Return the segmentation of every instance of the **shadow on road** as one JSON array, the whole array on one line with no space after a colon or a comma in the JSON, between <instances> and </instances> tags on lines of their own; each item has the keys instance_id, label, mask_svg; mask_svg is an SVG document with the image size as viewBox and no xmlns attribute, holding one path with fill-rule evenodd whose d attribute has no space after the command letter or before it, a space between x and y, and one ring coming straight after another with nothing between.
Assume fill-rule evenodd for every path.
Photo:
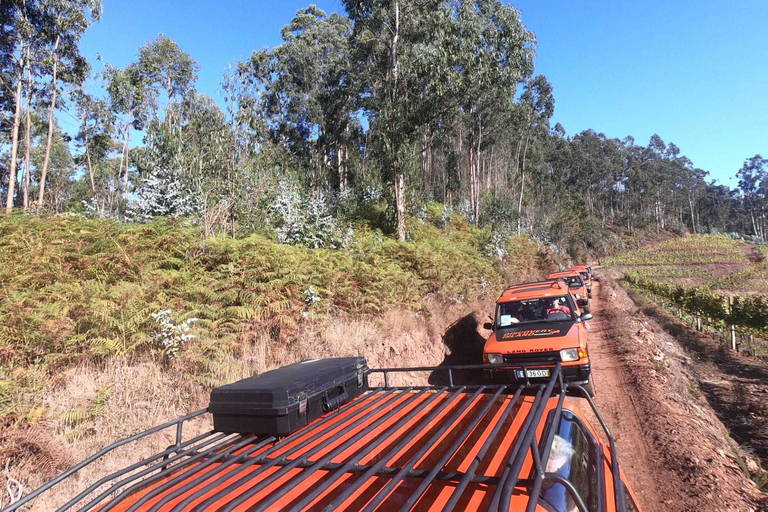
<instances>
[{"instance_id":1,"label":"shadow on road","mask_svg":"<svg viewBox=\"0 0 768 512\"><path fill-rule=\"evenodd\" d=\"M482 356L485 339L478 331L481 322L478 318L477 313L473 312L453 323L444 333L442 337L443 342L448 350L448 354L437 368L456 365L483 364ZM452 372L454 384L464 385L483 384L487 382L482 370L461 370ZM429 378L429 384L434 385L449 385L449 371L434 370Z\"/></svg>"}]
</instances>

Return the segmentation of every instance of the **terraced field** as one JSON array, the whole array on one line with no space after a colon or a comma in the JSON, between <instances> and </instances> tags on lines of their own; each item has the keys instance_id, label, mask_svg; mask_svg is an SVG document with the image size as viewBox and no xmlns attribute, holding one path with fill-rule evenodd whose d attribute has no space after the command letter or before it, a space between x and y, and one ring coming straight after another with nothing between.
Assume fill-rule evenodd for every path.
<instances>
[{"instance_id":1,"label":"terraced field","mask_svg":"<svg viewBox=\"0 0 768 512\"><path fill-rule=\"evenodd\" d=\"M641 291L661 306L682 319L721 338L721 342L731 344L730 325L734 326L737 346L746 354L768 358L768 294L765 290L768 283L768 245L760 245L720 235L695 235L662 242L604 260L603 264L621 273L627 283Z\"/></svg>"},{"instance_id":2,"label":"terraced field","mask_svg":"<svg viewBox=\"0 0 768 512\"><path fill-rule=\"evenodd\" d=\"M694 235L681 238L672 239L602 260L602 264L613 267L633 276L663 282L671 282L688 287L702 287L717 292L748 294L760 292L768 283L768 246L762 246L738 240L722 235Z\"/></svg>"}]
</instances>

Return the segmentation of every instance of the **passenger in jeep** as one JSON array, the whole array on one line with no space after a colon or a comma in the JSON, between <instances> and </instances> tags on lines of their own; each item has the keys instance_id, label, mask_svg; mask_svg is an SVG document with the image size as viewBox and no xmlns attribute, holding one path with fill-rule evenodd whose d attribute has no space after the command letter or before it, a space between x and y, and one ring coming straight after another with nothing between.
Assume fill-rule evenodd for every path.
<instances>
[{"instance_id":1,"label":"passenger in jeep","mask_svg":"<svg viewBox=\"0 0 768 512\"><path fill-rule=\"evenodd\" d=\"M565 314L569 316L572 314L571 308L565 304L565 297L558 298L552 299L551 304L546 310L547 315L553 315L551 314L561 313Z\"/></svg>"}]
</instances>

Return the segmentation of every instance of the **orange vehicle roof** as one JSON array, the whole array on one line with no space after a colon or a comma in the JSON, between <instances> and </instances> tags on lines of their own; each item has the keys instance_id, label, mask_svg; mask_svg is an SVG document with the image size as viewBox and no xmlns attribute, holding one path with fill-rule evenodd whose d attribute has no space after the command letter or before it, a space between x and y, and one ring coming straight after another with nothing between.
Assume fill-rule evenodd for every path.
<instances>
[{"instance_id":1,"label":"orange vehicle roof","mask_svg":"<svg viewBox=\"0 0 768 512\"><path fill-rule=\"evenodd\" d=\"M505 302L515 300L522 300L536 298L540 298L552 296L558 296L569 293L569 289L566 283L562 281L554 281L550 280L538 282L527 283L510 287L504 290L497 302Z\"/></svg>"},{"instance_id":2,"label":"orange vehicle roof","mask_svg":"<svg viewBox=\"0 0 768 512\"><path fill-rule=\"evenodd\" d=\"M459 392L409 391L403 389L368 393L358 399L341 413L328 413L324 434L307 443L319 428L306 428L277 442L260 445L257 441L243 442L244 436L237 436L215 449L214 454L228 453L228 457L207 465L203 460L122 497L118 503L109 503L100 510L117 512L180 511L323 510L360 511L367 507L379 511L397 511L415 494L412 510L440 512L453 497L456 511L484 511L489 509L499 482L515 448L515 440L531 410L534 396ZM381 462L392 468L410 468L405 477L389 490L387 485L396 481L397 471L370 476L363 481L366 470ZM525 488L515 487L510 510L524 510L529 500ZM523 479L532 471L532 456L528 454L519 473ZM471 471L476 475L457 492L458 476ZM434 470L436 476L420 494L417 489ZM483 454L479 453L491 434L496 436ZM339 472L340 468L353 463L357 471ZM556 407L557 399L552 397L546 405L546 411ZM347 499L339 499L342 492L355 487ZM543 434L543 423L537 427L537 438ZM239 456L237 464L226 462ZM451 426L441 434L441 426ZM394 455L387 454L399 447ZM545 511L540 505L534 510Z\"/></svg>"},{"instance_id":3,"label":"orange vehicle roof","mask_svg":"<svg viewBox=\"0 0 768 512\"><path fill-rule=\"evenodd\" d=\"M58 510L95 510L101 512L187 512L364 511L477 512L546 511L542 500L565 497L547 497L547 490L558 483L573 499L584 500L569 478L575 475L567 463L568 452L579 461L575 446L557 440L566 411L587 435L587 445L597 464L590 477L595 479L599 509L606 512L626 512L624 480L613 451L615 442L592 401L587 401L602 428L601 436L566 396L568 388L558 363L548 383L532 385L454 385L451 371L475 368L471 366L372 370L383 375L384 387L374 388L283 438L211 431L181 442L182 421L204 414L204 410L144 432L150 434L171 425L178 425L176 445L97 481ZM387 372L447 371L450 385L434 386L388 387ZM138 439L138 434L108 447L64 473L67 478L108 450ZM61 480L60 476L18 502L21 506ZM538 453L553 455L539 459ZM561 461L555 470L549 465Z\"/></svg>"}]
</instances>

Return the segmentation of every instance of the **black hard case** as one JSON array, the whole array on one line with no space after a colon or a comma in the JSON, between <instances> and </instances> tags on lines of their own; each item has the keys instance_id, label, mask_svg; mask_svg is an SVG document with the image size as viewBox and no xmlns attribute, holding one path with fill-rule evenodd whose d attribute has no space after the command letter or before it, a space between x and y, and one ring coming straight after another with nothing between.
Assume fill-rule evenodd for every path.
<instances>
[{"instance_id":1,"label":"black hard case","mask_svg":"<svg viewBox=\"0 0 768 512\"><path fill-rule=\"evenodd\" d=\"M292 433L328 411L336 408L368 390L368 375L370 371L364 357L349 357L309 360L293 364L214 389L211 393L209 409L213 416L215 430L228 433L246 433L282 436Z\"/></svg>"}]
</instances>

